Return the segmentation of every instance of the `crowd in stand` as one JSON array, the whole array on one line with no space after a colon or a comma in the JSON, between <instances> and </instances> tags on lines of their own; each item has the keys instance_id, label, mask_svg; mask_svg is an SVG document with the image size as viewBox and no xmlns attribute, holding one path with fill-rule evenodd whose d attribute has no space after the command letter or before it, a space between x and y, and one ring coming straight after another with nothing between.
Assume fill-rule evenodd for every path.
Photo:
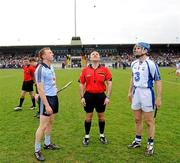
<instances>
[{"instance_id":1,"label":"crowd in stand","mask_svg":"<svg viewBox=\"0 0 180 163\"><path fill-rule=\"evenodd\" d=\"M15 56L9 55L11 54L7 55L2 55L1 53L0 58L0 68L20 68L22 65L22 61L25 56L19 55Z\"/></svg>"},{"instance_id":2,"label":"crowd in stand","mask_svg":"<svg viewBox=\"0 0 180 163\"><path fill-rule=\"evenodd\" d=\"M177 62L180 62L180 53L168 53L162 52L164 53L152 53L150 54L150 58L155 61L158 65L158 66L163 67L171 66L175 66ZM120 67L128 67L130 66L132 61L136 59L135 58L134 55L130 54L126 54L126 53L123 55L119 56L119 59L116 55L116 59L117 58L114 66L115 68L119 66Z\"/></svg>"},{"instance_id":3,"label":"crowd in stand","mask_svg":"<svg viewBox=\"0 0 180 163\"><path fill-rule=\"evenodd\" d=\"M168 53L165 52L161 53L157 55L156 53L152 53L151 55L155 62L160 66L165 66L163 67L168 66L175 66L176 62L180 62L180 52L179 54L177 53L178 54L172 53Z\"/></svg>"},{"instance_id":4,"label":"crowd in stand","mask_svg":"<svg viewBox=\"0 0 180 163\"><path fill-rule=\"evenodd\" d=\"M114 64L111 66L115 68L122 67L124 68L130 66L131 62L135 59L132 53L122 52L121 54L117 54L109 53L106 52L101 54L102 63L110 62ZM152 52L150 56L159 66L173 66L177 63L175 62L180 62L180 53L170 53L166 52L154 53ZM24 54L18 55L4 54L0 54L0 68L20 68L22 65L22 61L24 57L31 57L35 55L33 54ZM65 54L55 54L54 57L54 62L59 63L57 62L61 62L65 63L67 58L67 55ZM73 54L70 55L73 56ZM87 55L88 57L88 54Z\"/></svg>"}]
</instances>

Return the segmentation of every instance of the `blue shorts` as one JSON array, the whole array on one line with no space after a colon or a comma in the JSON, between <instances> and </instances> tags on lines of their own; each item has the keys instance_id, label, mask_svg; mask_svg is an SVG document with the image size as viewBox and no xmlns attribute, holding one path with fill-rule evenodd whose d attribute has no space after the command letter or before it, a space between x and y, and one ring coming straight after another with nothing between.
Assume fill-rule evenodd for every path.
<instances>
[{"instance_id":1,"label":"blue shorts","mask_svg":"<svg viewBox=\"0 0 180 163\"><path fill-rule=\"evenodd\" d=\"M56 96L46 96L48 102L53 111L53 114L58 113L59 108L59 104L58 97ZM46 111L45 106L42 101L41 99L38 100L39 106L40 115L51 116L46 113Z\"/></svg>"}]
</instances>

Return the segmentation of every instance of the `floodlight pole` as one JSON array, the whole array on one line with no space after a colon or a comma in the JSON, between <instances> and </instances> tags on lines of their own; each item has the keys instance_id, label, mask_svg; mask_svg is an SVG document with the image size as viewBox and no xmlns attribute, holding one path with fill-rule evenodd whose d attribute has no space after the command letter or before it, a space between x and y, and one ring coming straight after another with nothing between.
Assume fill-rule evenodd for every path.
<instances>
[{"instance_id":1,"label":"floodlight pole","mask_svg":"<svg viewBox=\"0 0 180 163\"><path fill-rule=\"evenodd\" d=\"M77 36L77 23L76 19L77 21L76 12L76 0L74 0L74 35L71 40L71 45L81 45L81 43L82 45L81 40L79 36Z\"/></svg>"},{"instance_id":2,"label":"floodlight pole","mask_svg":"<svg viewBox=\"0 0 180 163\"><path fill-rule=\"evenodd\" d=\"M76 0L74 0L74 28L75 32L74 30L75 34L75 38L77 36L76 27Z\"/></svg>"}]
</instances>

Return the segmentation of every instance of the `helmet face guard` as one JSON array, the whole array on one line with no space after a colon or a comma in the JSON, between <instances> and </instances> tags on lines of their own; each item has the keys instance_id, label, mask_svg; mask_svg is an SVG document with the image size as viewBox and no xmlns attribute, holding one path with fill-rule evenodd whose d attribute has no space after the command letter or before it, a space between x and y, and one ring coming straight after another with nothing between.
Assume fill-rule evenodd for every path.
<instances>
[{"instance_id":1,"label":"helmet face guard","mask_svg":"<svg viewBox=\"0 0 180 163\"><path fill-rule=\"evenodd\" d=\"M136 44L133 49L133 54L138 58L144 55L149 53L150 49L150 45L146 43L142 42L141 42L137 44ZM139 49L141 49L141 55L137 55L136 50L137 49L141 48Z\"/></svg>"}]
</instances>

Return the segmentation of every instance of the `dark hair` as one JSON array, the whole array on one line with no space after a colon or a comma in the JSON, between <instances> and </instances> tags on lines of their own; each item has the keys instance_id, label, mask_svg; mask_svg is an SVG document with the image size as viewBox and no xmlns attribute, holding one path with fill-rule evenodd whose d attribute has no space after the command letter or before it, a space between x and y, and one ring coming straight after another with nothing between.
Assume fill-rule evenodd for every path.
<instances>
[{"instance_id":1,"label":"dark hair","mask_svg":"<svg viewBox=\"0 0 180 163\"><path fill-rule=\"evenodd\" d=\"M29 58L28 57L24 57L23 60L29 60Z\"/></svg>"},{"instance_id":2,"label":"dark hair","mask_svg":"<svg viewBox=\"0 0 180 163\"><path fill-rule=\"evenodd\" d=\"M36 58L32 57L28 60L31 62L37 62Z\"/></svg>"},{"instance_id":3,"label":"dark hair","mask_svg":"<svg viewBox=\"0 0 180 163\"><path fill-rule=\"evenodd\" d=\"M99 54L99 56L101 56L100 52L96 51L98 50L94 50L90 52L90 56L93 52L95 52Z\"/></svg>"}]
</instances>

